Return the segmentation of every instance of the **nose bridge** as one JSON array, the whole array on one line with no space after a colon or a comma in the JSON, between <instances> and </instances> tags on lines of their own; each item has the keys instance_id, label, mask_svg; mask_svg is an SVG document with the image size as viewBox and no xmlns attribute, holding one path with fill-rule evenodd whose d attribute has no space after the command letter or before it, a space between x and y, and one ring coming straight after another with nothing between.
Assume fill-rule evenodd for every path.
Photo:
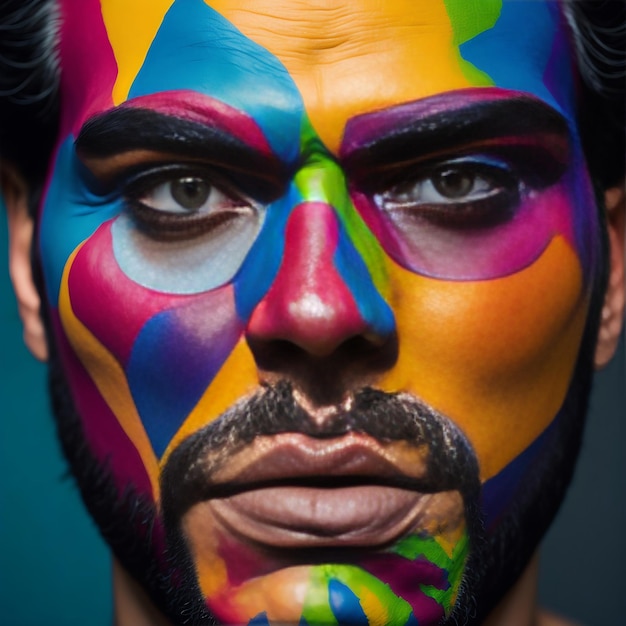
<instances>
[{"instance_id":1,"label":"nose bridge","mask_svg":"<svg viewBox=\"0 0 626 626\"><path fill-rule=\"evenodd\" d=\"M293 178L299 201L292 209L285 228L284 252L280 267L272 286L253 312L249 325L249 333L257 338L287 340L316 356L326 356L350 337L361 336L374 343L382 341L393 332L394 324L391 311L374 284L370 270L354 239L358 233L351 232L346 217L351 205L344 176L338 164L323 157L309 159Z\"/></svg>"}]
</instances>

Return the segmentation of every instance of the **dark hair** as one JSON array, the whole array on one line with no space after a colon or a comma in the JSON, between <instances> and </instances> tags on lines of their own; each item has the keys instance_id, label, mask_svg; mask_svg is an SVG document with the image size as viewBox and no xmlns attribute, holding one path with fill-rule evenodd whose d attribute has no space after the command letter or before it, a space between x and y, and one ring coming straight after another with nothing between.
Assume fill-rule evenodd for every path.
<instances>
[{"instance_id":1,"label":"dark hair","mask_svg":"<svg viewBox=\"0 0 626 626\"><path fill-rule=\"evenodd\" d=\"M59 73L56 45L59 21L56 0L1 0L0 5L0 157L12 162L34 187L42 183L58 130L59 102ZM577 59L577 69L580 79L578 123L591 175L599 188L603 189L616 184L622 179L626 170L626 2L622 0L563 0L566 19L573 36Z\"/></svg>"}]
</instances>

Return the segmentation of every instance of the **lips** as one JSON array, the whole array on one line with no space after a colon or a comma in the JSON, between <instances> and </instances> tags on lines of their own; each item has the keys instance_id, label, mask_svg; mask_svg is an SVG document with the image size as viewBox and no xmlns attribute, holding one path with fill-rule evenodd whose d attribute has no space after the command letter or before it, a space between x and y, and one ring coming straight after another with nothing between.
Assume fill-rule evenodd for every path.
<instances>
[{"instance_id":1,"label":"lips","mask_svg":"<svg viewBox=\"0 0 626 626\"><path fill-rule=\"evenodd\" d=\"M315 439L298 433L285 433L269 437L259 437L253 443L234 455L212 475L213 493L220 494L193 505L185 517L194 534L218 527L231 536L269 548L349 547L361 546L374 547L388 544L410 531L442 533L449 526L457 527L463 518L463 499L458 491L427 492L428 449L426 445L412 446L404 442L380 442L363 434L351 433L332 439Z\"/></svg>"}]
</instances>

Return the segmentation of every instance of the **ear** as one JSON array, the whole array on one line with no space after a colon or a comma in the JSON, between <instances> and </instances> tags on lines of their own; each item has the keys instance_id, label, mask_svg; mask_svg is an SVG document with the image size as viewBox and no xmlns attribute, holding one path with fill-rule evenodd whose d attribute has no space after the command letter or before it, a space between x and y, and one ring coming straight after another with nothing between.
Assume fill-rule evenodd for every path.
<instances>
[{"instance_id":1,"label":"ear","mask_svg":"<svg viewBox=\"0 0 626 626\"><path fill-rule=\"evenodd\" d=\"M9 242L9 270L18 305L19 314L23 324L25 344L37 359L45 361L48 355L47 343L43 324L40 315L41 301L33 280L30 256L34 225L28 210L28 187L22 176L9 164L1 163L0 182L7 211Z\"/></svg>"},{"instance_id":2,"label":"ear","mask_svg":"<svg viewBox=\"0 0 626 626\"><path fill-rule=\"evenodd\" d=\"M611 359L616 349L624 321L626 281L625 273L626 235L625 223L626 219L626 189L625 185L609 189L605 194L610 252L610 268L609 281L602 312L602 316L595 356L595 365L598 369L604 367Z\"/></svg>"}]
</instances>

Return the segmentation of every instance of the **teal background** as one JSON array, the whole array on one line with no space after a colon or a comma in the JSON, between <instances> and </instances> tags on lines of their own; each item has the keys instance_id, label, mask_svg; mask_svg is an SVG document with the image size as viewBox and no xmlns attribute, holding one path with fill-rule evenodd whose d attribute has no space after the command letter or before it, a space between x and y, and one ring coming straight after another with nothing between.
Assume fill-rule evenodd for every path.
<instances>
[{"instance_id":1,"label":"teal background","mask_svg":"<svg viewBox=\"0 0 626 626\"><path fill-rule=\"evenodd\" d=\"M0 215L0 466L0 625L11 626L111 626L112 621L110 567L107 551L94 526L82 508L80 498L59 451L48 406L44 366L33 359L22 344L20 324L8 277L5 215ZM543 548L540 596L542 603L588 626L615 625L626 613L626 542L623 534L626 527L626 359L623 336L619 353L607 370L598 376L585 445L574 484Z\"/></svg>"}]
</instances>

